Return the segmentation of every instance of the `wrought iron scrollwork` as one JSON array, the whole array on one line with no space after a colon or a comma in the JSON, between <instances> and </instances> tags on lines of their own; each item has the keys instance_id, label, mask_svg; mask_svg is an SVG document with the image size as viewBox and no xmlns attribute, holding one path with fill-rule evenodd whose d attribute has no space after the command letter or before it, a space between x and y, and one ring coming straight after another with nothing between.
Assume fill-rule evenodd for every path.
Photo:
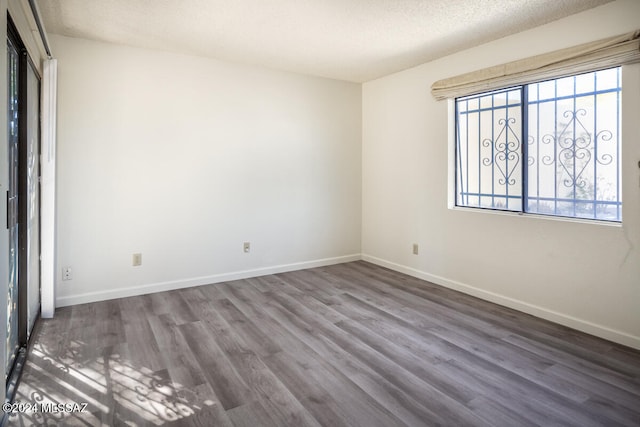
<instances>
[{"instance_id":1,"label":"wrought iron scrollwork","mask_svg":"<svg viewBox=\"0 0 640 427\"><path fill-rule=\"evenodd\" d=\"M595 141L597 145L599 141L609 141L613 139L613 133L609 130L602 130L596 134ZM614 159L614 156L605 153L598 158L596 156L596 161L602 165L608 165L612 163Z\"/></svg>"},{"instance_id":2,"label":"wrought iron scrollwork","mask_svg":"<svg viewBox=\"0 0 640 427\"><path fill-rule=\"evenodd\" d=\"M533 166L535 164L536 160L534 156L529 155L527 161L529 167ZM527 142L528 146L534 146L535 142L535 138L533 136L529 135L527 138ZM531 150L531 148L528 149Z\"/></svg>"},{"instance_id":3,"label":"wrought iron scrollwork","mask_svg":"<svg viewBox=\"0 0 640 427\"><path fill-rule=\"evenodd\" d=\"M574 187L584 188L589 185L583 174L594 157L594 147L601 141L608 141L613 139L613 133L608 130L603 130L597 133L593 139L581 120L587 113L585 109L579 109L574 111L568 110L563 113L563 117L570 119L562 128L557 136L546 134L540 139L543 144L556 146L558 150L555 156L545 155L540 160L544 165L549 166L555 163L564 171L566 178L562 181L565 187ZM593 159L602 165L607 165L612 163L614 159L613 155L605 153ZM533 164L536 160L530 157L529 164Z\"/></svg>"},{"instance_id":4,"label":"wrought iron scrollwork","mask_svg":"<svg viewBox=\"0 0 640 427\"><path fill-rule=\"evenodd\" d=\"M511 125L515 125L516 118L499 119L500 131L494 140L487 138L482 141L482 146L486 148L493 148L491 157L485 157L481 160L484 166L488 166L495 165L501 176L497 181L502 185L515 185L516 179L512 177L520 161L520 147L521 143L517 133L513 129Z\"/></svg>"},{"instance_id":5,"label":"wrought iron scrollwork","mask_svg":"<svg viewBox=\"0 0 640 427\"><path fill-rule=\"evenodd\" d=\"M590 148L592 140L591 136L586 128L577 116L586 116L586 110L582 109L574 111L565 111L562 117L569 118L569 122L564 127L558 136L557 141L560 149L558 153L558 162L568 176L562 181L566 187L578 186L583 189L587 184L586 180L581 178L584 171L591 161L592 155Z\"/></svg>"}]
</instances>

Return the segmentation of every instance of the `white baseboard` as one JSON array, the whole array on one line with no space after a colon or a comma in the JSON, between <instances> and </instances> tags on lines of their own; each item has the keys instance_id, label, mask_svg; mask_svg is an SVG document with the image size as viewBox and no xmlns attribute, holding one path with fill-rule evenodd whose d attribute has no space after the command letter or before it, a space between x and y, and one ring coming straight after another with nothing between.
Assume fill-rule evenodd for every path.
<instances>
[{"instance_id":1,"label":"white baseboard","mask_svg":"<svg viewBox=\"0 0 640 427\"><path fill-rule=\"evenodd\" d=\"M424 280L452 289L510 308L547 320L636 349L640 349L640 337L616 330L568 315L485 290L463 283L428 273L406 266L365 254L362 254L362 260Z\"/></svg>"},{"instance_id":2,"label":"white baseboard","mask_svg":"<svg viewBox=\"0 0 640 427\"><path fill-rule=\"evenodd\" d=\"M361 260L361 254L354 254L344 256L301 262L233 272L165 282L146 284L138 286L93 292L56 298L56 307L61 307L107 300L134 296L198 286L242 279L266 275L343 263Z\"/></svg>"}]
</instances>

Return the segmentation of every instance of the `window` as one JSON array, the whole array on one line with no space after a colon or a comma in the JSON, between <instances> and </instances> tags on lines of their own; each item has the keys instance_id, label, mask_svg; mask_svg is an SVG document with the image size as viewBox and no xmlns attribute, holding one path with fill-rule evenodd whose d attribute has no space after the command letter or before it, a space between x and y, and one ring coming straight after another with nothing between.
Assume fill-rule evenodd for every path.
<instances>
[{"instance_id":1,"label":"window","mask_svg":"<svg viewBox=\"0 0 640 427\"><path fill-rule=\"evenodd\" d=\"M461 206L621 222L620 120L621 68L614 68L456 98L456 205Z\"/></svg>"}]
</instances>

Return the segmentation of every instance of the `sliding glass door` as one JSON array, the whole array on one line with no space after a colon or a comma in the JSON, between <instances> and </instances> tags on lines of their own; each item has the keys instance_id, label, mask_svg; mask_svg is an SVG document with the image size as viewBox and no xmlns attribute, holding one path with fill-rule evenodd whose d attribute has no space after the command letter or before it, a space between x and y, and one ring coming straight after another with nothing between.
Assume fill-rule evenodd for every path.
<instances>
[{"instance_id":1,"label":"sliding glass door","mask_svg":"<svg viewBox=\"0 0 640 427\"><path fill-rule=\"evenodd\" d=\"M7 192L8 210L7 224L9 231L9 283L7 291L7 348L5 372L5 381L8 389L15 384L19 369L26 354L26 345L40 310L40 143L40 78L13 24L9 18L7 45L7 57L8 147L9 187Z\"/></svg>"},{"instance_id":2,"label":"sliding glass door","mask_svg":"<svg viewBox=\"0 0 640 427\"><path fill-rule=\"evenodd\" d=\"M19 65L19 51L9 37L7 49L8 55L7 59L8 69L8 146L9 177L7 198L8 204L9 252L9 280L7 300L7 350L5 372L5 379L9 374L20 346L19 338L18 305L19 298L18 294L19 256L19 229L20 225L18 219L19 187L19 154L18 115L19 75L18 71Z\"/></svg>"}]
</instances>

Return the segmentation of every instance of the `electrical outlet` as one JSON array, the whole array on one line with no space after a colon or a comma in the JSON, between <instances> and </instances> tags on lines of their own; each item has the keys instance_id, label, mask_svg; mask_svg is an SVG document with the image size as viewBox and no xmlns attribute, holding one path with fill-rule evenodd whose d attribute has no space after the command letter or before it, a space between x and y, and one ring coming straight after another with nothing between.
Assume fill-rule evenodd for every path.
<instances>
[{"instance_id":1,"label":"electrical outlet","mask_svg":"<svg viewBox=\"0 0 640 427\"><path fill-rule=\"evenodd\" d=\"M414 255L418 255L419 253L419 245L415 243L414 242L412 251Z\"/></svg>"},{"instance_id":2,"label":"electrical outlet","mask_svg":"<svg viewBox=\"0 0 640 427\"><path fill-rule=\"evenodd\" d=\"M71 280L72 280L72 270L70 266L64 266L62 270L62 280L66 281Z\"/></svg>"},{"instance_id":3,"label":"electrical outlet","mask_svg":"<svg viewBox=\"0 0 640 427\"><path fill-rule=\"evenodd\" d=\"M142 263L142 254L140 253L134 253L132 257L132 265L135 266L140 266Z\"/></svg>"},{"instance_id":4,"label":"electrical outlet","mask_svg":"<svg viewBox=\"0 0 640 427\"><path fill-rule=\"evenodd\" d=\"M244 242L243 247L244 254L245 253L249 253L250 251L250 242Z\"/></svg>"}]
</instances>

